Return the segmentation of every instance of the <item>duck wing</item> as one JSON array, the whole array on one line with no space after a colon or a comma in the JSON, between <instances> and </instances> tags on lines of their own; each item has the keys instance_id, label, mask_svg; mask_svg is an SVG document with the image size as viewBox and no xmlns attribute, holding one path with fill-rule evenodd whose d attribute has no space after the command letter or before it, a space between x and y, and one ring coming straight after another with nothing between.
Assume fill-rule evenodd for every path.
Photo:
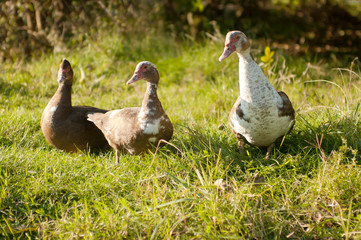
<instances>
[{"instance_id":1,"label":"duck wing","mask_svg":"<svg viewBox=\"0 0 361 240\"><path fill-rule=\"evenodd\" d=\"M278 114L280 117L285 116L289 116L291 121L293 122L291 126L289 131L291 131L294 125L295 121L295 111L293 107L291 102L288 97L287 94L282 91L277 91L281 98L283 103L281 108L280 106L278 109Z\"/></svg>"},{"instance_id":2,"label":"duck wing","mask_svg":"<svg viewBox=\"0 0 361 240\"><path fill-rule=\"evenodd\" d=\"M105 114L101 113L88 113L88 120L94 123L103 133L109 142L113 145L122 145L126 143L135 136L138 130L137 126L137 118L140 108L136 107L132 108L128 108L117 110L110 111Z\"/></svg>"}]
</instances>

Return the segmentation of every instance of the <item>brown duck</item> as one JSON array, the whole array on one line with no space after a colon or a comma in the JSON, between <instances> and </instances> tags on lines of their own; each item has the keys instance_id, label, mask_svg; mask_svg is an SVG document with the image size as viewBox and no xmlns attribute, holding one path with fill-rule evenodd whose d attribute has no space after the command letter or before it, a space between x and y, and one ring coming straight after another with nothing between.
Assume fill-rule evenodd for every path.
<instances>
[{"instance_id":1,"label":"brown duck","mask_svg":"<svg viewBox=\"0 0 361 240\"><path fill-rule=\"evenodd\" d=\"M62 60L58 73L58 80L59 86L56 92L42 113L41 126L42 131L47 141L53 146L59 149L69 152L83 151L90 147L98 147L100 148L108 146L106 139L100 130L92 123L87 120L87 114L90 112L105 113L108 111L93 107L85 106L72 106L71 99L71 95L73 79L73 71L69 62L65 59Z\"/></svg>"},{"instance_id":2,"label":"brown duck","mask_svg":"<svg viewBox=\"0 0 361 240\"><path fill-rule=\"evenodd\" d=\"M106 113L93 113L88 115L88 120L93 122L103 133L108 141L109 145L115 150L116 156L116 161L119 162L119 158L120 152L125 152L132 155L140 154L149 150L152 145L157 145L160 139L163 139L169 141L173 134L173 125L165 112L157 95L157 88L159 80L159 74L155 65L147 61L143 61L137 65L133 76L126 84L130 84L142 79L147 80L147 89L141 107L134 107L110 111Z\"/></svg>"},{"instance_id":3,"label":"brown duck","mask_svg":"<svg viewBox=\"0 0 361 240\"><path fill-rule=\"evenodd\" d=\"M240 31L232 31L227 34L225 42L225 47L223 52L218 61L222 61L234 52L237 53L239 60L239 82L240 94L231 111L229 118L229 122L238 141L240 151L242 151L245 143L261 147L267 147L267 153L266 158L268 158L274 146L277 139L281 138L291 130L295 122L295 112L288 97L284 92L275 90L258 65L253 59L250 53L250 42L244 33Z\"/></svg>"}]
</instances>

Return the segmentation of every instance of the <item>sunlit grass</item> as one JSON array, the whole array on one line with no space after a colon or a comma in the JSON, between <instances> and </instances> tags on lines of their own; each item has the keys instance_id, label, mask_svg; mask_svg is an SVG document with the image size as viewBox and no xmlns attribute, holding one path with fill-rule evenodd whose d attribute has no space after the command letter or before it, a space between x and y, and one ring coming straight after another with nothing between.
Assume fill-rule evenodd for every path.
<instances>
[{"instance_id":1,"label":"sunlit grass","mask_svg":"<svg viewBox=\"0 0 361 240\"><path fill-rule=\"evenodd\" d=\"M216 239L325 238L360 238L361 220L361 177L359 152L361 143L360 114L360 63L331 60L313 61L311 57L294 57L273 48L275 61L268 68L269 81L288 94L296 110L296 124L294 129L274 151L269 160L264 160L264 152L254 147L248 147L243 155L238 154L236 141L228 125L228 114L238 94L238 64L235 55L220 65L217 60L223 49L222 42L207 40L197 43L179 41L168 36L149 37L135 41L112 36L90 40L86 48L48 56L32 62L13 65L5 64L0 67L0 130L0 235L5 238L106 239L133 238L148 239ZM64 56L73 64L76 80L73 87L73 104L94 106L107 109L140 106L146 86L142 81L128 87L125 83L132 74L138 61L149 60L156 64L160 73L159 98L175 126L174 138L165 147L144 156L122 156L119 164L115 164L115 156L112 150L82 154L68 154L52 148L43 138L40 128L41 113L57 87L56 74L59 63ZM254 42L254 56L259 63L264 50Z\"/></svg>"}]
</instances>

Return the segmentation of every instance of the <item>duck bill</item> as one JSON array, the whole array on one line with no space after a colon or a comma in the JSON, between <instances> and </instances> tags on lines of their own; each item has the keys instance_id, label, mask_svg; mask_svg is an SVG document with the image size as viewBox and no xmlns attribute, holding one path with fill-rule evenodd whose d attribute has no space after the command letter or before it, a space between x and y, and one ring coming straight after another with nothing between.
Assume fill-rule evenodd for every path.
<instances>
[{"instance_id":1,"label":"duck bill","mask_svg":"<svg viewBox=\"0 0 361 240\"><path fill-rule=\"evenodd\" d=\"M62 69L60 69L58 73L58 80L57 78L58 83L61 83L65 81L66 77Z\"/></svg>"},{"instance_id":2,"label":"duck bill","mask_svg":"<svg viewBox=\"0 0 361 240\"><path fill-rule=\"evenodd\" d=\"M71 66L69 62L64 58L61 63L59 68L58 75L58 82L61 83L65 81L66 80L66 76L71 70Z\"/></svg>"},{"instance_id":3,"label":"duck bill","mask_svg":"<svg viewBox=\"0 0 361 240\"><path fill-rule=\"evenodd\" d=\"M128 80L127 85L131 84L141 79L141 74L137 73L133 73L135 74L130 78L132 79Z\"/></svg>"},{"instance_id":4,"label":"duck bill","mask_svg":"<svg viewBox=\"0 0 361 240\"><path fill-rule=\"evenodd\" d=\"M64 77L63 75L58 78L58 83L63 83L65 80L65 75Z\"/></svg>"},{"instance_id":5,"label":"duck bill","mask_svg":"<svg viewBox=\"0 0 361 240\"><path fill-rule=\"evenodd\" d=\"M219 58L219 62L221 62L228 57L235 51L232 47L227 47L227 45L224 49L224 50L222 54Z\"/></svg>"}]
</instances>

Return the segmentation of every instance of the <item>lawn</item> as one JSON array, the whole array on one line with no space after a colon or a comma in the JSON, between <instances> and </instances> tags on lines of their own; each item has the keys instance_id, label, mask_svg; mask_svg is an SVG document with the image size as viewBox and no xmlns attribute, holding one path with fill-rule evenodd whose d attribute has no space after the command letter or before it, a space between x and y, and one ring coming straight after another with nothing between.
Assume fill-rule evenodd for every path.
<instances>
[{"instance_id":1,"label":"lawn","mask_svg":"<svg viewBox=\"0 0 361 240\"><path fill-rule=\"evenodd\" d=\"M223 39L219 36L197 42L187 39L182 40L169 36L151 36L136 40L103 34L99 39L89 39L82 47L39 57L29 62L3 63L0 67L0 237L7 239L203 239L361 239L361 126L360 122L361 82L360 62L351 55L332 54L325 56L309 53L302 55L290 55L280 49L275 49L274 61L267 72L270 81L278 89L287 93L296 111L296 124L292 132L279 143L268 160L264 160L265 152L255 147L248 146L243 154L237 153L237 142L228 125L228 115L238 95L238 61L235 54L219 64L218 59L223 50ZM130 86L125 85L139 61L148 60L157 65L160 74L159 97L175 128L175 132L170 144L141 156L122 156L118 165L113 150L73 154L63 152L54 148L47 143L40 129L41 114L57 87L56 77L59 64L65 56L73 66L75 77L72 99L74 105L88 105L106 109L116 109L141 105L146 83L140 81ZM253 41L252 53L259 64L265 46Z\"/></svg>"}]
</instances>

